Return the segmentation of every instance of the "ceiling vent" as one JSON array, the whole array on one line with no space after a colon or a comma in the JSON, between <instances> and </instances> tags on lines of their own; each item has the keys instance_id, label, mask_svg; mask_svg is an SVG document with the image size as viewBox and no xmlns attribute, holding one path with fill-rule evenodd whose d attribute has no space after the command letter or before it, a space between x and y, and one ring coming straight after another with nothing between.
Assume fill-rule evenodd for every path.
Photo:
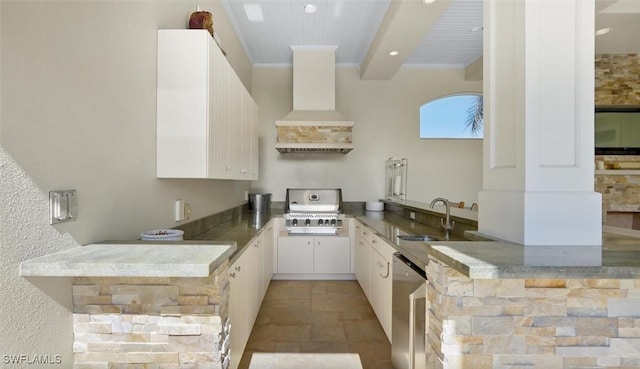
<instances>
[{"instance_id":1,"label":"ceiling vent","mask_svg":"<svg viewBox=\"0 0 640 369\"><path fill-rule=\"evenodd\" d=\"M275 123L277 130L277 138L276 149L281 153L338 153L345 154L353 150L352 135L352 129L354 122L346 119L335 108L335 47L292 47L293 53L293 110L283 118Z\"/></svg>"}]
</instances>

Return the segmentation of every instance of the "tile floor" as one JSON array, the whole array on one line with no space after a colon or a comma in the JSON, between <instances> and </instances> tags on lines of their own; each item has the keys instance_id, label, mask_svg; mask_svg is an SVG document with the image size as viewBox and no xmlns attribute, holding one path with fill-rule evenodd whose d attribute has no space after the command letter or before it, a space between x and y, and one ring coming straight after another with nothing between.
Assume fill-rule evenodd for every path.
<instances>
[{"instance_id":1,"label":"tile floor","mask_svg":"<svg viewBox=\"0 0 640 369\"><path fill-rule=\"evenodd\" d=\"M253 352L267 352L334 353L359 353L363 369L392 369L391 360L391 346L362 290L356 281L271 281L258 315L239 366L240 369L248 369Z\"/></svg>"}]
</instances>

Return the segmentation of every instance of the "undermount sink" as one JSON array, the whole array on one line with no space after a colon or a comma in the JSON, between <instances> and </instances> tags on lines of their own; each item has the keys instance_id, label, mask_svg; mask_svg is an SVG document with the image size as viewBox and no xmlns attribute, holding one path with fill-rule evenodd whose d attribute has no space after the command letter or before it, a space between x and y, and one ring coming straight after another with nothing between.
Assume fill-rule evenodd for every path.
<instances>
[{"instance_id":1,"label":"undermount sink","mask_svg":"<svg viewBox=\"0 0 640 369\"><path fill-rule=\"evenodd\" d=\"M397 237L402 240L407 241L425 241L436 240L436 239L428 235L412 235L406 234L408 235L398 235Z\"/></svg>"}]
</instances>

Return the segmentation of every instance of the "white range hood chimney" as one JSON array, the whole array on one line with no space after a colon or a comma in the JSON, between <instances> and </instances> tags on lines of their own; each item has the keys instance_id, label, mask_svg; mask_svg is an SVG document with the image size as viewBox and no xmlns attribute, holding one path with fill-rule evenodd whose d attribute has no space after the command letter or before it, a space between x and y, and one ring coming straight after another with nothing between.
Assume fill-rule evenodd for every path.
<instances>
[{"instance_id":1,"label":"white range hood chimney","mask_svg":"<svg viewBox=\"0 0 640 369\"><path fill-rule=\"evenodd\" d=\"M309 152L347 153L353 149L351 133L354 122L348 120L339 112L335 110L335 47L292 47L293 53L293 110L280 120L276 121L276 126L278 131L276 148L280 153Z\"/></svg>"}]
</instances>

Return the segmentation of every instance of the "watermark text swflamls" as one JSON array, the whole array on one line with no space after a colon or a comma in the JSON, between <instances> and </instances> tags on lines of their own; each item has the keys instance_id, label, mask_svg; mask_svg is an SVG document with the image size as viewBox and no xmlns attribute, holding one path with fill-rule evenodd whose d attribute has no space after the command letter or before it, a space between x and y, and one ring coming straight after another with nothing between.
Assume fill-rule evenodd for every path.
<instances>
[{"instance_id":1,"label":"watermark text swflamls","mask_svg":"<svg viewBox=\"0 0 640 369\"><path fill-rule=\"evenodd\" d=\"M62 364L62 355L31 355L21 354L15 355L7 354L2 356L2 362L5 364L25 364L30 365L39 364L37 365L46 364L57 365Z\"/></svg>"}]
</instances>

